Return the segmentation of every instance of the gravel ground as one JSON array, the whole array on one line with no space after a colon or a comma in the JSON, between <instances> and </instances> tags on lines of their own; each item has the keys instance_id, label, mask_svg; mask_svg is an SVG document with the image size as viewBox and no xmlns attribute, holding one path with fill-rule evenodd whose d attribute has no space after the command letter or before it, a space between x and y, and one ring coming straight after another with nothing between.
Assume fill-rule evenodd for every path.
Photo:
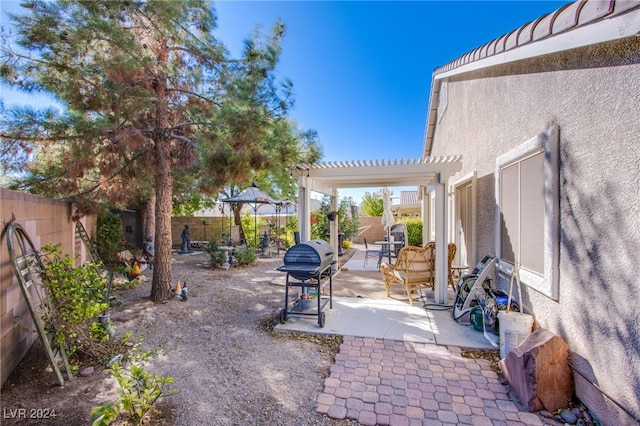
<instances>
[{"instance_id":1,"label":"gravel ground","mask_svg":"<svg viewBox=\"0 0 640 426\"><path fill-rule=\"evenodd\" d=\"M161 412L148 419L146 424L187 425L209 424L224 425L354 425L352 421L337 421L315 412L317 397L320 393L340 340L336 337L323 339L316 336L284 335L272 333L269 328L283 304L284 286L271 283L280 273L274 270L283 263L280 259L261 259L254 267L215 271L207 268L208 256L204 254L192 255L174 255L172 278L188 284L189 296L185 302L177 298L163 304L153 304L148 298L150 291L150 273L146 273L142 282L132 289L115 291L121 305L113 309L111 315L118 336L128 332L143 339L142 349L156 351L146 362L146 368L150 373L173 377L175 394L163 397L158 404ZM40 345L36 344L2 388L1 400L3 413L14 413L23 408L28 418L31 411L40 409L55 413L55 417L25 420L21 415L4 416L2 424L89 425L89 411L94 407L115 398L116 381L103 372L104 366L95 366L95 372L88 377L78 377L61 389L47 364Z\"/></svg>"}]
</instances>

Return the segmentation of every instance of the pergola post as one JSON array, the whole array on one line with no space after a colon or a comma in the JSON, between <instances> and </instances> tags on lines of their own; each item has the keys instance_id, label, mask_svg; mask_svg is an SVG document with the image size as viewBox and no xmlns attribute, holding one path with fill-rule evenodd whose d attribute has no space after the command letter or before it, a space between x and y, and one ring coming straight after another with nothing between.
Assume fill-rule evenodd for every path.
<instances>
[{"instance_id":1,"label":"pergola post","mask_svg":"<svg viewBox=\"0 0 640 426\"><path fill-rule=\"evenodd\" d=\"M309 241L311 238L311 225L310 202L310 193L311 191L308 186L308 182L309 178L305 176L299 176L298 181L298 223L300 234L300 242Z\"/></svg>"},{"instance_id":2,"label":"pergola post","mask_svg":"<svg viewBox=\"0 0 640 426\"><path fill-rule=\"evenodd\" d=\"M336 216L336 220L329 222L330 244L333 249L333 260L337 262L339 257L340 249L338 246L340 240L338 235L339 227L339 218L340 217ZM338 211L338 192L336 188L333 187L331 197L331 211Z\"/></svg>"},{"instance_id":3,"label":"pergola post","mask_svg":"<svg viewBox=\"0 0 640 426\"><path fill-rule=\"evenodd\" d=\"M435 231L436 235L435 242L435 271L434 294L435 303L440 304L447 304L448 271L447 228L447 207L446 180L443 180L443 176L439 173L435 185Z\"/></svg>"}]
</instances>

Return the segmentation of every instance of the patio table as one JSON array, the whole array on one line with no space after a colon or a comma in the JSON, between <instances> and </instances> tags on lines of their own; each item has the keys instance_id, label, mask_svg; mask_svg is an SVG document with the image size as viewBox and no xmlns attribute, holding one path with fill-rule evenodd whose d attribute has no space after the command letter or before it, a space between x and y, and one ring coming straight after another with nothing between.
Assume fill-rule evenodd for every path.
<instances>
[{"instance_id":1,"label":"patio table","mask_svg":"<svg viewBox=\"0 0 640 426\"><path fill-rule=\"evenodd\" d=\"M395 256L395 249L397 245L404 245L404 241L389 241L385 240L383 241L375 241L375 244L381 246L380 258L388 257L389 262L390 266L392 264L391 259L394 254Z\"/></svg>"}]
</instances>

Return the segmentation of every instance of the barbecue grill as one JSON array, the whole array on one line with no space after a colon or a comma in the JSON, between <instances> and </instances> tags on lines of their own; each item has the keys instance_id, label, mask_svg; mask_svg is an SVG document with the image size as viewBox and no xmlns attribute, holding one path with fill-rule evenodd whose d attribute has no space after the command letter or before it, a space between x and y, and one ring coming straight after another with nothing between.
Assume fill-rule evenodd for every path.
<instances>
[{"instance_id":1,"label":"barbecue grill","mask_svg":"<svg viewBox=\"0 0 640 426\"><path fill-rule=\"evenodd\" d=\"M287 273L285 292L285 306L280 313L280 323L286 322L289 316L295 315L306 316L317 316L319 326L324 328L325 314L321 311L328 302L332 309L332 283L333 267L336 263L333 259L333 250L330 244L323 240L313 240L294 245L284 254L284 265L276 269ZM302 294L313 295L317 300L316 310L311 310L306 307L306 299L297 299L289 309L289 287L298 287L302 289ZM321 296L321 290L329 283L329 296Z\"/></svg>"}]
</instances>

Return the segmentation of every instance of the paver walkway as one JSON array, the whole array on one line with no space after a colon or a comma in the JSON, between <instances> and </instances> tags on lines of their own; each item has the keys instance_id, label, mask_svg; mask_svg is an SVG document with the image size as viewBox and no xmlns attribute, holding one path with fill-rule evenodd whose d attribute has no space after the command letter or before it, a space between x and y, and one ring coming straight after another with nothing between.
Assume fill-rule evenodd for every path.
<instances>
[{"instance_id":1,"label":"paver walkway","mask_svg":"<svg viewBox=\"0 0 640 426\"><path fill-rule=\"evenodd\" d=\"M502 425L525 426L544 425L538 414L520 411L514 403L509 400L506 388L502 385L486 360L461 357L461 348L431 344L345 336L329 376L325 379L324 390L318 397L317 411L336 419L353 419L364 425Z\"/></svg>"}]
</instances>

